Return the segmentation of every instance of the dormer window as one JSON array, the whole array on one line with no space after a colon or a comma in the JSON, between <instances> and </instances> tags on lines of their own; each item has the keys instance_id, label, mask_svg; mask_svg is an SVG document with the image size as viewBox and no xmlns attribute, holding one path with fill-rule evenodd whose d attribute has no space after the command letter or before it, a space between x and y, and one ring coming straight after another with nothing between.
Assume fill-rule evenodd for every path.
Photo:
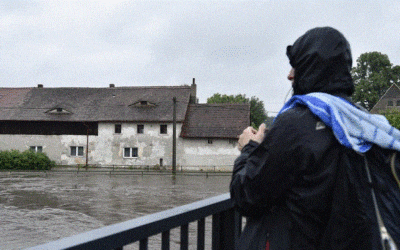
<instances>
[{"instance_id":1,"label":"dormer window","mask_svg":"<svg viewBox=\"0 0 400 250\"><path fill-rule=\"evenodd\" d=\"M155 104L145 100L140 100L142 101L138 101L128 106L139 107L154 107L157 105Z\"/></svg>"},{"instance_id":2,"label":"dormer window","mask_svg":"<svg viewBox=\"0 0 400 250\"><path fill-rule=\"evenodd\" d=\"M63 108L59 107L55 108L54 108L46 112L46 113L51 114L64 114L62 115L66 114L65 115L71 114L73 113Z\"/></svg>"}]
</instances>

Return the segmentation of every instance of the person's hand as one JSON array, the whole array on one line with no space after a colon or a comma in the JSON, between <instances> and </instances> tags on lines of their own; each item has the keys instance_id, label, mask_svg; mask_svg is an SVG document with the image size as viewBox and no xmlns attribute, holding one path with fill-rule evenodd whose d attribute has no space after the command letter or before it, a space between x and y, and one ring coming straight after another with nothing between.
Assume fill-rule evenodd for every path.
<instances>
[{"instance_id":1,"label":"person's hand","mask_svg":"<svg viewBox=\"0 0 400 250\"><path fill-rule=\"evenodd\" d=\"M265 133L266 127L264 123L262 123L259 128L258 131L252 127L247 127L239 137L238 144L238 148L240 151L242 150L244 146L248 144L250 140L252 140L258 143L261 143L263 140L265 136Z\"/></svg>"}]
</instances>

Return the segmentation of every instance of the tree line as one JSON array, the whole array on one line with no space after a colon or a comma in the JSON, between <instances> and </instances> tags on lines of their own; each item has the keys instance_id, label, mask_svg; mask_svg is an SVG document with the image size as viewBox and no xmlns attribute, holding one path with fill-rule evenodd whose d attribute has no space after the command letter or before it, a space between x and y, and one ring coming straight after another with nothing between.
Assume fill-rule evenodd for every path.
<instances>
[{"instance_id":1,"label":"tree line","mask_svg":"<svg viewBox=\"0 0 400 250\"><path fill-rule=\"evenodd\" d=\"M400 66L398 65L394 66L390 61L388 56L379 52L369 52L363 54L358 58L356 67L353 67L351 71L355 86L355 92L352 96L353 100L368 110L371 110L392 84L400 84Z\"/></svg>"},{"instance_id":2,"label":"tree line","mask_svg":"<svg viewBox=\"0 0 400 250\"><path fill-rule=\"evenodd\" d=\"M362 53L356 62L356 66L351 69L351 72L355 87L355 91L352 97L353 101L368 110L371 110L388 89L394 84L400 84L400 66L392 64L387 55L375 51L375 52ZM251 126L257 128L261 123L266 122L269 126L274 118L275 117L269 117L265 109L263 101L254 96L247 98L244 94L232 95L228 95L217 93L207 99L207 103L250 103L250 118ZM388 110L384 115L394 127L400 129L400 111L392 110Z\"/></svg>"},{"instance_id":3,"label":"tree line","mask_svg":"<svg viewBox=\"0 0 400 250\"><path fill-rule=\"evenodd\" d=\"M356 67L353 67L351 71L355 86L355 92L351 98L357 103L368 110L372 109L380 99L393 84L400 84L400 65L393 65L390 61L388 55L376 52L370 52L364 53L358 58ZM400 130L400 112L396 109L387 109L383 115L387 118L390 124Z\"/></svg>"}]
</instances>

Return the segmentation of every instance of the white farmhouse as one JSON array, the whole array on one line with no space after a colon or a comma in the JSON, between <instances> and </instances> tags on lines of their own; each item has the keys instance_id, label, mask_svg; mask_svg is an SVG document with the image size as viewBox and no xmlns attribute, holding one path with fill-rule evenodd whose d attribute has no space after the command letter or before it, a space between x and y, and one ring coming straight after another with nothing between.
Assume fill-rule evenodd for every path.
<instances>
[{"instance_id":1,"label":"white farmhouse","mask_svg":"<svg viewBox=\"0 0 400 250\"><path fill-rule=\"evenodd\" d=\"M173 134L174 108L175 106L176 142L176 165L182 167L212 167L231 166L239 153L236 146L237 136L250 124L250 106L246 104L196 104L196 85L193 78L193 84L189 86L129 87L116 87L112 84L107 88L46 88L41 85L35 88L0 88L0 150L16 149L22 151L30 149L44 152L59 165L87 165L107 166L111 165L122 166L171 166L173 157Z\"/></svg>"}]
</instances>

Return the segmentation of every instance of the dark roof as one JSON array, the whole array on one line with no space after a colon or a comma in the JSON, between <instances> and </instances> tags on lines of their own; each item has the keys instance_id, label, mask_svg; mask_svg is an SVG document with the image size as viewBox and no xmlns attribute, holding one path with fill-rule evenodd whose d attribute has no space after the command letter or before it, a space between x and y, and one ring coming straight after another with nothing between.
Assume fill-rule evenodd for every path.
<instances>
[{"instance_id":1,"label":"dark roof","mask_svg":"<svg viewBox=\"0 0 400 250\"><path fill-rule=\"evenodd\" d=\"M177 122L183 122L190 99L191 90L191 86L171 86L169 87L161 86L159 87L121 87L99 88L0 88L0 120L7 121L101 121L120 121L165 122L173 120L173 97L177 97ZM144 103L146 100L150 105L132 105L138 103ZM62 111L57 114L57 110Z\"/></svg>"},{"instance_id":2,"label":"dark roof","mask_svg":"<svg viewBox=\"0 0 400 250\"><path fill-rule=\"evenodd\" d=\"M389 108L390 109L394 108L396 109L400 109L399 105L398 107L396 101L399 100L400 102L400 89L396 84L392 84L392 85L385 93L370 111L371 113L376 114L381 113L385 111ZM390 106L388 107L388 101L393 101L394 106Z\"/></svg>"},{"instance_id":3,"label":"dark roof","mask_svg":"<svg viewBox=\"0 0 400 250\"><path fill-rule=\"evenodd\" d=\"M182 128L181 137L192 138L237 138L250 123L250 104L190 104L186 119Z\"/></svg>"}]
</instances>

